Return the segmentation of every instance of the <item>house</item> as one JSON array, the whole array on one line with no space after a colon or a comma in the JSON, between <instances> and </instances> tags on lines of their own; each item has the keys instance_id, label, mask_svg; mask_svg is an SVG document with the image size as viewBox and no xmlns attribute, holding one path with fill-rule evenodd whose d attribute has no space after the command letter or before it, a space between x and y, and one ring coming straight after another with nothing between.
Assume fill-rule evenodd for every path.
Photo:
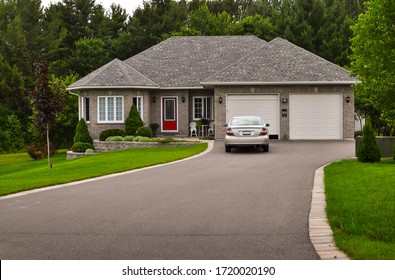
<instances>
[{"instance_id":1,"label":"house","mask_svg":"<svg viewBox=\"0 0 395 280\"><path fill-rule=\"evenodd\" d=\"M111 128L123 128L131 106L135 104L145 124L159 123L159 135L173 137L185 137L189 135L189 123L204 118L215 122L215 139L225 138L224 124L234 115L261 115L270 126L269 131L272 138L284 139L345 139L354 137L354 94L352 86L356 81L348 71L309 52L281 38L267 42L254 36L187 36L170 38L124 61L115 59L69 86L68 91L79 94L79 116L85 118L92 137L97 139L101 131Z\"/></svg>"}]
</instances>

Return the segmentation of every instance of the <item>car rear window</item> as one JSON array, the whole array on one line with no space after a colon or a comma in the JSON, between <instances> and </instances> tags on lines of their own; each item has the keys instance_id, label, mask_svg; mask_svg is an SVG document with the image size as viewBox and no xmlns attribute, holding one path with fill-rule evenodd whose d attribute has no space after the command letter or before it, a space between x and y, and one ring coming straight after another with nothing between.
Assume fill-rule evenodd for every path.
<instances>
[{"instance_id":1,"label":"car rear window","mask_svg":"<svg viewBox=\"0 0 395 280\"><path fill-rule=\"evenodd\" d=\"M261 118L253 117L245 117L241 118L237 117L232 119L230 125L232 126L236 126L253 125L263 125Z\"/></svg>"}]
</instances>

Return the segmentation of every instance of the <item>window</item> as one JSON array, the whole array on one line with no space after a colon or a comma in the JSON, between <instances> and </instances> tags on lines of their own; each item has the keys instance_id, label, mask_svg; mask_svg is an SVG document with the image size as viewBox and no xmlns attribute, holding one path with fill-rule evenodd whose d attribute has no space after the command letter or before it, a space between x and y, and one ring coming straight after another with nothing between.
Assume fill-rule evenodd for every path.
<instances>
[{"instance_id":1,"label":"window","mask_svg":"<svg viewBox=\"0 0 395 280\"><path fill-rule=\"evenodd\" d=\"M123 113L124 104L123 97L121 96L110 96L106 97L98 97L98 121L99 123L110 122L123 122L124 120L124 111Z\"/></svg>"},{"instance_id":2,"label":"window","mask_svg":"<svg viewBox=\"0 0 395 280\"><path fill-rule=\"evenodd\" d=\"M194 114L193 116L194 120L202 119L207 119L211 120L213 116L212 111L212 97L194 97L193 100L193 110Z\"/></svg>"},{"instance_id":3,"label":"window","mask_svg":"<svg viewBox=\"0 0 395 280\"><path fill-rule=\"evenodd\" d=\"M176 120L175 113L175 99L164 99L165 104L164 107L165 112L164 113L164 120L167 121L172 121Z\"/></svg>"},{"instance_id":4,"label":"window","mask_svg":"<svg viewBox=\"0 0 395 280\"><path fill-rule=\"evenodd\" d=\"M82 119L83 117L85 121L88 122L90 121L90 114L89 105L90 107L89 101L89 97L82 97Z\"/></svg>"},{"instance_id":5,"label":"window","mask_svg":"<svg viewBox=\"0 0 395 280\"><path fill-rule=\"evenodd\" d=\"M133 101L132 99L133 105L135 105L137 109L137 110L139 113L142 120L144 120L143 117L143 97L141 96L136 96L138 97L133 97Z\"/></svg>"}]
</instances>

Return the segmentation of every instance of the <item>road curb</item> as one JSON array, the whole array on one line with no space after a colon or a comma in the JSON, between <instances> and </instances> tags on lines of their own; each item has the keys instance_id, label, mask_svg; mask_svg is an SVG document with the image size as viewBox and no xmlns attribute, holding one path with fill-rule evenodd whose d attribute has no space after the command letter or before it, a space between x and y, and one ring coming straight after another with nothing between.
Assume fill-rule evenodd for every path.
<instances>
[{"instance_id":1,"label":"road curb","mask_svg":"<svg viewBox=\"0 0 395 280\"><path fill-rule=\"evenodd\" d=\"M324 165L315 171L314 182L312 193L312 199L311 208L309 216L309 233L310 239L317 253L322 260L349 260L348 256L337 248L333 238L333 233L327 219L326 212L326 204L324 180Z\"/></svg>"}]
</instances>

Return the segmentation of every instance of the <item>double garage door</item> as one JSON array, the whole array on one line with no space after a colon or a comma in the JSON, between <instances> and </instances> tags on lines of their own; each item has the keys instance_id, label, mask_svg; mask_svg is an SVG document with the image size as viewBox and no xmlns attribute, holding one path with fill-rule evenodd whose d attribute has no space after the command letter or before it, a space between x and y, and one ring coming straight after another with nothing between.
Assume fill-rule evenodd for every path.
<instances>
[{"instance_id":1,"label":"double garage door","mask_svg":"<svg viewBox=\"0 0 395 280\"><path fill-rule=\"evenodd\" d=\"M342 126L343 121L342 116L342 93L330 93L326 94L322 93L306 94L294 93L290 93L289 100L288 116L289 120L289 138L294 140L301 139L313 140L342 139ZM272 136L279 136L280 132L280 106L278 94L228 94L227 99L227 111L226 118L228 122L232 116L241 115L257 115L262 117L266 123L270 123L269 131Z\"/></svg>"}]
</instances>

